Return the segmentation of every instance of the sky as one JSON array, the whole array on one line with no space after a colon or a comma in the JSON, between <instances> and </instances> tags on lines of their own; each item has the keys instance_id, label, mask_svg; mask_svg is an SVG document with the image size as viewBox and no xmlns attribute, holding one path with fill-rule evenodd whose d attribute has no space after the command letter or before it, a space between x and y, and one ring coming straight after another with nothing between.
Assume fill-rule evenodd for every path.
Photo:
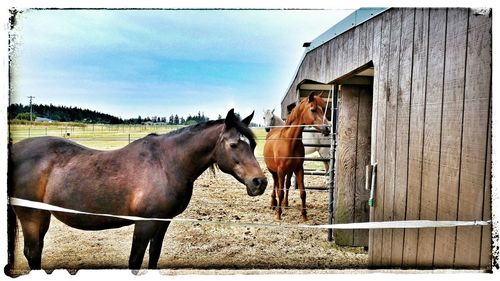
<instances>
[{"instance_id":1,"label":"sky","mask_svg":"<svg viewBox=\"0 0 500 281\"><path fill-rule=\"evenodd\" d=\"M11 60L12 70L10 103L29 104L28 96L35 96L33 103L73 106L95 110L126 119L146 116L195 115L200 111L212 119L223 116L232 108L245 117L255 109L254 122L261 123L263 110L274 108L280 111L280 103L295 73L304 52L303 43L311 41L339 21L354 11L353 9L300 10L92 10L85 9L66 10L25 10L17 15L15 28L10 32L14 37Z\"/></svg>"}]
</instances>

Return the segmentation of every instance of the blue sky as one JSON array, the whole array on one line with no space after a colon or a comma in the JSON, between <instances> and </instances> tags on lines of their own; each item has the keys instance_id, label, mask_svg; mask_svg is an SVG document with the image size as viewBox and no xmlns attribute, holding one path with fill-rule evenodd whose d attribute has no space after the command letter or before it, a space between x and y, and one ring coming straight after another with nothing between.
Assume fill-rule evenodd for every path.
<instances>
[{"instance_id":1,"label":"blue sky","mask_svg":"<svg viewBox=\"0 0 500 281\"><path fill-rule=\"evenodd\" d=\"M27 96L35 96L34 103L74 106L96 110L124 118L152 116L191 115L201 111L211 118L224 115L231 107L245 116L255 109L256 113L255 121L260 122L262 110L266 108L279 108L281 100L292 78L303 53L302 43L314 39L354 10L26 10L19 15L17 24L12 33L15 37L11 102L28 104Z\"/></svg>"}]
</instances>

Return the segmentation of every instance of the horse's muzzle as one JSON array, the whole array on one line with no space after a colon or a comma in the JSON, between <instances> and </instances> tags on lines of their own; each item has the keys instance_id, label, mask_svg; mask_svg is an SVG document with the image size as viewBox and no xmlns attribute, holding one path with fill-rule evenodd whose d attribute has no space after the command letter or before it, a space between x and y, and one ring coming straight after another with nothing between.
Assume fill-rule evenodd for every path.
<instances>
[{"instance_id":1,"label":"horse's muzzle","mask_svg":"<svg viewBox=\"0 0 500 281\"><path fill-rule=\"evenodd\" d=\"M268 182L266 177L256 177L251 180L246 182L247 192L249 196L257 196L263 194L267 186Z\"/></svg>"},{"instance_id":2,"label":"horse's muzzle","mask_svg":"<svg viewBox=\"0 0 500 281\"><path fill-rule=\"evenodd\" d=\"M328 136L330 135L330 131L328 127L323 127L323 130L322 128L321 132L324 136Z\"/></svg>"}]
</instances>

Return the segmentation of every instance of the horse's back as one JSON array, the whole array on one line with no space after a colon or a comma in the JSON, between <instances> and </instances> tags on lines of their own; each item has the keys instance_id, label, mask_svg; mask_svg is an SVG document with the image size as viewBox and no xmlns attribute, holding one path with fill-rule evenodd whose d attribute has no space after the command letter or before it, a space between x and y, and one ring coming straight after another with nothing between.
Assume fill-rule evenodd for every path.
<instances>
[{"instance_id":1,"label":"horse's back","mask_svg":"<svg viewBox=\"0 0 500 281\"><path fill-rule=\"evenodd\" d=\"M51 169L55 163L59 164L63 164L76 155L90 151L84 147L70 141L61 138L51 137L39 137L35 138L26 139L12 145L9 152L9 195L21 197L25 199L40 200L43 195L44 184L49 178Z\"/></svg>"}]
</instances>

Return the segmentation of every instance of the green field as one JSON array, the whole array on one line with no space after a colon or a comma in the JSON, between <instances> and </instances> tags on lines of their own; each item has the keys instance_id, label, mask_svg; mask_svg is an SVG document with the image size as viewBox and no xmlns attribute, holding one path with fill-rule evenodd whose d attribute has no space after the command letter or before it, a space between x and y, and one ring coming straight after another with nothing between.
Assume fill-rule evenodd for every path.
<instances>
[{"instance_id":1,"label":"green field","mask_svg":"<svg viewBox=\"0 0 500 281\"><path fill-rule=\"evenodd\" d=\"M163 134L182 127L177 125L114 125L94 124L60 123L55 124L39 123L35 123L32 125L10 124L9 128L9 136L14 143L26 138L44 136L53 136L66 138L88 147L101 150L108 150L121 148L130 142L143 137L151 133ZM253 130L257 138L256 156L262 156L262 151L265 139L266 131L262 128L257 128Z\"/></svg>"},{"instance_id":2,"label":"green field","mask_svg":"<svg viewBox=\"0 0 500 281\"><path fill-rule=\"evenodd\" d=\"M116 125L94 124L68 123L57 123L53 124L47 123L34 123L33 125L9 124L9 136L14 143L26 138L42 136L53 136L66 138L93 149L106 150L118 149L137 139L141 138L151 133L163 134L182 127L174 125ZM263 150L266 133L264 128L253 128L257 141L257 146L255 150L255 155L258 159L260 163L264 166L263 155ZM316 162L306 162L306 168L322 169L323 164Z\"/></svg>"}]
</instances>

